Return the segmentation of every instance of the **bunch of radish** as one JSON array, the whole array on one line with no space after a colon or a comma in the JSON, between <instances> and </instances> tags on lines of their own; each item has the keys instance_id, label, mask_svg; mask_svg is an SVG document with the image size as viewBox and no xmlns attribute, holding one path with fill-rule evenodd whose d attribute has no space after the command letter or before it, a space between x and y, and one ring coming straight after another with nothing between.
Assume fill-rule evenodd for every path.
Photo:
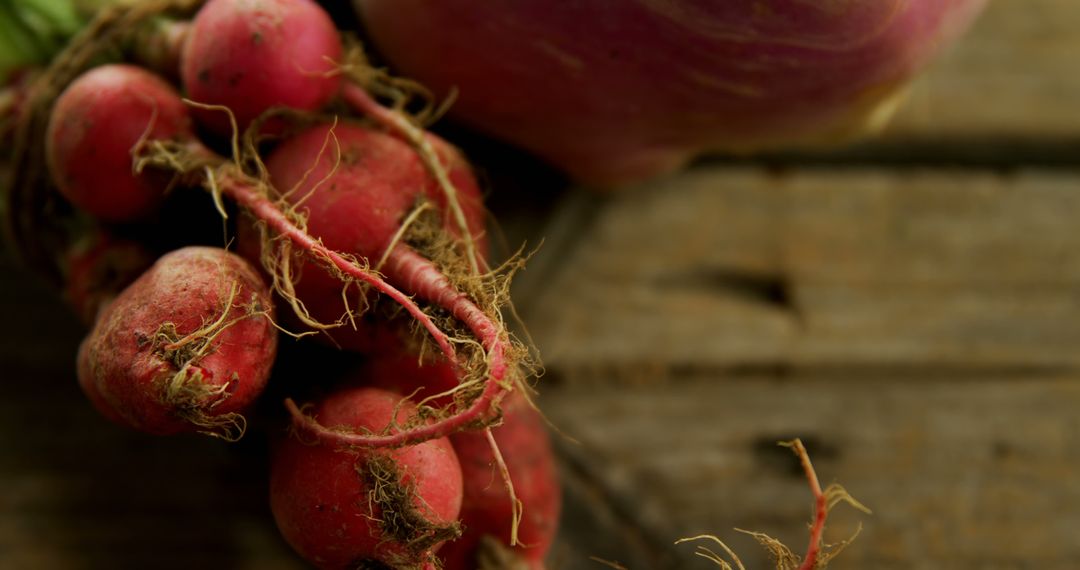
<instances>
[{"instance_id":1,"label":"bunch of radish","mask_svg":"<svg viewBox=\"0 0 1080 570\"><path fill-rule=\"evenodd\" d=\"M428 132L406 111L417 90L368 66L355 46L346 43L325 11L311 0L176 0L125 5L103 12L31 86L17 126L16 174L8 201L9 231L29 255L52 249L62 261L50 267L73 306L91 327L77 357L78 380L92 406L114 422L151 434L201 433L232 441L245 435L251 408L270 381L280 334L356 352L364 371L329 385L315 402L285 401L270 474L272 511L285 539L319 568L475 568L488 543L509 552L525 566L539 568L555 534L561 498L545 426L527 396L527 350L506 330L499 310L506 302L507 272L488 265L481 190L467 161L456 148ZM37 240L26 228L35 211L63 219L62 230ZM197 196L205 207L185 207L184 196ZM211 227L216 239L188 230Z\"/></svg>"}]
</instances>

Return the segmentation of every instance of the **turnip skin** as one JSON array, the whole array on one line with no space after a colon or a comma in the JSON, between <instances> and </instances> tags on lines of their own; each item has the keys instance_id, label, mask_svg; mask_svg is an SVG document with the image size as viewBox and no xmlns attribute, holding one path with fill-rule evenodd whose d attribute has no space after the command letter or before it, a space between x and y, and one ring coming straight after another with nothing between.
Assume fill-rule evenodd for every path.
<instances>
[{"instance_id":1,"label":"turnip skin","mask_svg":"<svg viewBox=\"0 0 1080 570\"><path fill-rule=\"evenodd\" d=\"M443 95L456 88L457 97L451 115L477 128L536 153L587 184L618 186L675 170L703 151L743 153L797 146L832 144L876 129L891 112L903 87L939 50L961 32L985 4L985 0L858 0L841 2L769 1L766 8L758 0L628 0L617 2L557 2L529 0L495 4L458 0L353 0L370 37L398 73L417 80Z\"/></svg>"}]
</instances>

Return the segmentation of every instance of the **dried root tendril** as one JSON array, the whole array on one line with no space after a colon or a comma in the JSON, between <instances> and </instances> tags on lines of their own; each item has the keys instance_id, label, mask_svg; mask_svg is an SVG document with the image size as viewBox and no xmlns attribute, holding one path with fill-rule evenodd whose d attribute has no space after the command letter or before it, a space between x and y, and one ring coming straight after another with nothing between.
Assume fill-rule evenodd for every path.
<instances>
[{"instance_id":1,"label":"dried root tendril","mask_svg":"<svg viewBox=\"0 0 1080 570\"><path fill-rule=\"evenodd\" d=\"M715 542L732 561L734 566L730 563L722 556L707 546L698 545L695 551L695 555L702 557L714 563L723 570L746 570L745 566L735 552L725 543L717 537L713 535L700 535L698 536L683 538L674 542L678 544L703 540L707 540Z\"/></svg>"},{"instance_id":2,"label":"dried root tendril","mask_svg":"<svg viewBox=\"0 0 1080 570\"><path fill-rule=\"evenodd\" d=\"M355 82L366 90L391 101L391 108L403 113L417 101L420 109L409 112L412 121L418 125L427 126L436 121L446 109L447 103L452 101L452 97L442 104L437 104L433 93L421 83L410 79L392 76L386 70L372 67L360 43L355 37L347 36L343 38L345 50L341 62L334 62L337 66L336 72Z\"/></svg>"},{"instance_id":3,"label":"dried root tendril","mask_svg":"<svg viewBox=\"0 0 1080 570\"><path fill-rule=\"evenodd\" d=\"M350 81L344 86L343 95L346 102L385 128L401 137L413 147L445 196L447 206L460 235L458 239L463 247L473 273L480 273L480 262L476 247L475 239L468 224L455 187L449 177L449 173L422 126L428 124L444 112L452 102L453 95L436 108L431 92L421 85L411 80L393 77L380 70L372 68L359 45L354 42L346 42L346 51L339 69ZM425 103L419 114L410 115L405 110L407 103L418 97ZM379 104L368 92L390 98L393 103L389 108Z\"/></svg>"},{"instance_id":4,"label":"dried root tendril","mask_svg":"<svg viewBox=\"0 0 1080 570\"><path fill-rule=\"evenodd\" d=\"M307 233L305 219L295 206L276 194L269 182L249 128L242 140L234 131L233 142L234 152L241 153L231 162L213 155L201 147L162 141L154 141L141 145L136 160L137 168L152 166L168 169L182 176L197 176L197 180L209 190L222 215L226 216L221 196L228 196L245 208L260 222L264 266L271 276L273 290L284 298L305 325L317 330L325 330L353 322L356 314L351 310L335 323L323 323L314 318L295 294L294 284L299 277L290 270L301 256L319 263L342 282L344 290L351 286L359 287L362 293L368 286L385 294L401 305L424 327L447 357L453 359L453 349L446 337L410 298L385 282L379 274L369 269L365 259L328 249L317 239ZM220 106L206 106L188 101L193 105L230 113L228 109ZM255 165L256 173L250 174L244 170L244 165Z\"/></svg>"},{"instance_id":5,"label":"dried root tendril","mask_svg":"<svg viewBox=\"0 0 1080 570\"><path fill-rule=\"evenodd\" d=\"M465 256L473 273L480 274L480 264L474 236L468 224L455 187L449 177L448 171L423 129L413 123L405 113L397 109L384 107L376 102L363 88L356 84L349 83L344 86L344 97L351 104L384 127L406 140L415 150L445 196L447 206L460 235L458 240L465 251Z\"/></svg>"},{"instance_id":6,"label":"dried root tendril","mask_svg":"<svg viewBox=\"0 0 1080 570\"><path fill-rule=\"evenodd\" d=\"M791 449L799 459L815 499L815 516L810 532L810 542L805 556L801 558L782 542L764 533L739 529L734 530L751 536L769 552L774 561L776 570L821 570L857 537L861 530L861 524L850 537L837 543L824 544L822 536L829 511L840 503L845 503L862 512L870 514L870 510L851 496L844 488L837 484L831 485L823 491L804 445L799 439L778 443ZM724 570L745 570L745 566L733 550L715 535L700 535L677 540L675 544L708 540L716 543L731 561L706 546L698 545L695 554L709 560Z\"/></svg>"},{"instance_id":7,"label":"dried root tendril","mask_svg":"<svg viewBox=\"0 0 1080 570\"><path fill-rule=\"evenodd\" d=\"M448 540L453 540L461 536L462 528L459 522L455 521L443 524L432 522L435 513L418 508L417 503L422 507L427 506L417 497L414 480L406 482L396 461L386 454L374 453L357 461L356 470L368 489L369 512L378 513L375 519L384 535L383 542L394 542L404 546L409 559L397 562L415 564L430 556L432 548Z\"/></svg>"},{"instance_id":8,"label":"dried root tendril","mask_svg":"<svg viewBox=\"0 0 1080 570\"><path fill-rule=\"evenodd\" d=\"M612 561L604 559L594 556L590 556L589 560L593 561L613 569L616 570L628 570L626 566L616 561Z\"/></svg>"},{"instance_id":9,"label":"dried root tendril","mask_svg":"<svg viewBox=\"0 0 1080 570\"><path fill-rule=\"evenodd\" d=\"M417 326L426 330L425 341L434 343L443 356L462 373L461 388L456 393L454 411L439 411L423 406L407 433L392 434L368 443L372 446L399 445L453 430L479 428L497 421L499 401L526 375L506 373L533 354L507 333L500 309L509 303L509 278L518 266L510 264L505 271L488 271L478 259L474 241L447 171L423 130L413 124L403 112L382 107L354 84L354 98L364 104L376 121L412 143L445 194L449 214L460 231L448 233L438 215L423 248L413 247L426 213L422 205L405 226L395 251L404 252L413 260L445 271L450 283L463 298L443 299L455 308L444 310L437 306L445 294L433 290L419 295L431 298L431 306L422 310L412 299L390 285L366 264L371 261L331 250L306 232L305 218L297 210L291 188L283 195L274 191L258 153L256 136L250 127L241 140L234 128L232 163L219 157L215 166L205 150L154 145L139 166L159 165L184 175L200 170L201 183L209 189L224 216L221 196L229 197L260 221L264 266L272 276L274 291L284 297L303 323L316 331L352 324L363 310L367 310L368 289L385 294L405 310ZM336 323L319 323L297 297L294 286L299 276L293 271L301 254L321 264L340 280L347 311ZM287 402L296 422L314 430L322 429L311 418L302 417L295 405ZM331 129L322 152L342 154ZM440 418L442 425L431 427L420 424L432 417ZM355 287L360 301L354 309L348 301ZM209 109L228 111L219 107L202 106Z\"/></svg>"},{"instance_id":10,"label":"dried root tendril","mask_svg":"<svg viewBox=\"0 0 1080 570\"><path fill-rule=\"evenodd\" d=\"M184 420L200 428L199 433L219 438L229 442L235 442L243 437L247 426L246 418L241 414L234 412L222 414L213 414L209 413L228 398L228 387L239 379L234 374L228 383L215 386L206 382L200 369L187 367L172 377L165 390L164 401L176 410L177 415Z\"/></svg>"},{"instance_id":11,"label":"dried root tendril","mask_svg":"<svg viewBox=\"0 0 1080 570\"><path fill-rule=\"evenodd\" d=\"M315 419L304 415L292 401L285 402L297 427L331 445L369 447L396 446L412 443L454 431L487 427L499 421L498 406L509 391L524 384L522 369L529 366L530 352L506 331L500 309L509 302L508 288L511 276L521 264L512 262L482 275L473 273L460 250L445 245L452 237L446 235L439 215L433 209L420 212L410 223L396 248L394 263L414 263L429 275L416 278L421 281L431 278L434 271L438 273L437 279L445 279L453 290L469 301L451 311L432 304L423 313L441 331L447 331L443 340L454 347L455 357L449 359L459 373L459 384L453 391L454 401L446 410L429 407L425 399L401 431L387 435L355 436L341 433L320 425ZM424 355L430 350L421 343L419 352ZM431 418L442 424L430 424ZM447 352L439 345L439 352Z\"/></svg>"},{"instance_id":12,"label":"dried root tendril","mask_svg":"<svg viewBox=\"0 0 1080 570\"><path fill-rule=\"evenodd\" d=\"M484 430L485 436L491 450L511 503L511 517L510 546L516 546L521 545L519 538L519 529L523 516L523 502L517 497L508 467L493 434L492 429L489 427Z\"/></svg>"},{"instance_id":13,"label":"dried root tendril","mask_svg":"<svg viewBox=\"0 0 1080 570\"><path fill-rule=\"evenodd\" d=\"M234 372L228 382L216 385L209 382L199 364L202 359L214 349L214 341L238 321L254 317L269 317L269 310L261 305L255 295L244 305L235 304L240 291L240 284L233 281L219 316L191 333L181 336L172 322L162 323L151 339L152 349L157 356L177 371L161 381L162 401L177 412L179 417L201 428L200 432L229 441L238 441L246 430L246 419L239 413L211 414L213 410L227 399L230 385L240 380ZM241 310L239 315L229 319L235 308Z\"/></svg>"}]
</instances>

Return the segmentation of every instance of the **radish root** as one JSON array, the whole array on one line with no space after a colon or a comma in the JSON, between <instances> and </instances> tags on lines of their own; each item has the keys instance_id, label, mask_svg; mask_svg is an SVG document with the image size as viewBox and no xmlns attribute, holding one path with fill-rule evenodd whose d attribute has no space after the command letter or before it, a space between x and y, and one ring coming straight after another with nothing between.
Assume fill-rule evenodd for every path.
<instances>
[{"instance_id":1,"label":"radish root","mask_svg":"<svg viewBox=\"0 0 1080 570\"><path fill-rule=\"evenodd\" d=\"M157 357L177 371L161 382L162 401L177 412L178 416L201 428L198 432L232 442L240 440L246 431L246 420L242 414L233 412L216 415L209 413L229 398L229 387L239 379L234 375L228 382L216 385L212 383L206 371L199 366L200 361L214 349L214 341L224 332L239 321L254 317L271 318L269 309L261 306L254 292L247 305L235 305L240 289L240 283L233 281L219 317L192 332L180 337L173 322L165 322L160 325L150 341ZM233 309L241 309L241 314L229 319Z\"/></svg>"},{"instance_id":2,"label":"radish root","mask_svg":"<svg viewBox=\"0 0 1080 570\"><path fill-rule=\"evenodd\" d=\"M808 454L800 439L777 443L782 446L790 448L799 460L815 501L814 518L810 528L810 540L805 555L801 558L780 541L764 533L735 528L736 531L749 535L759 542L773 557L776 570L816 570L825 568L830 560L842 552L861 532L861 524L850 537L837 543L827 544L823 543L823 534L828 514L838 504L845 503L866 514L871 514L871 510L855 499L840 485L832 484L823 491ZM732 563L707 546L698 545L695 554L712 562L724 570L746 570L742 562L733 550L716 536L707 534L677 540L675 544L707 540L716 543Z\"/></svg>"},{"instance_id":3,"label":"radish root","mask_svg":"<svg viewBox=\"0 0 1080 570\"><path fill-rule=\"evenodd\" d=\"M373 513L376 506L381 517L378 521L379 526L386 538L404 546L411 558L398 561L404 567L410 564L414 565L424 557L429 557L434 546L461 536L463 529L458 521L442 524L431 523L431 515L417 508L415 485L404 482L403 475L394 458L381 454L374 454L358 461L355 469L369 490L368 501Z\"/></svg>"},{"instance_id":4,"label":"radish root","mask_svg":"<svg viewBox=\"0 0 1080 570\"><path fill-rule=\"evenodd\" d=\"M444 308L449 317L463 324L469 334L450 336L413 300L367 267L367 261L328 248L306 231L303 217L281 200L271 198L272 189L259 160L246 160L259 168L258 176L248 175L240 166L246 161L238 156L234 162L213 155L200 146L153 141L137 160L138 167L159 166L172 169L182 175L198 176L212 195L228 197L257 219L265 227L264 240L271 234L292 244L291 248L325 266L345 284L355 283L383 294L405 310L448 361L456 364L464 377L466 369L487 371L485 387L466 407L434 423L414 426L393 434L375 435L341 434L303 416L291 400L286 400L286 406L298 426L325 442L346 446L384 447L416 443L464 429L484 427L497 419L499 402L513 386L505 379L515 351L497 310L482 310L468 294L455 287L434 263L403 243L398 244L387 261L387 273L397 274L399 283L433 305ZM291 250L279 250L273 257L278 263L264 261L273 276L275 290L285 296L301 318L315 324L287 284L295 278L289 273ZM460 360L453 344L480 345L482 355L466 359L481 365L468 365ZM472 275L481 278L477 271L468 271Z\"/></svg>"}]
</instances>

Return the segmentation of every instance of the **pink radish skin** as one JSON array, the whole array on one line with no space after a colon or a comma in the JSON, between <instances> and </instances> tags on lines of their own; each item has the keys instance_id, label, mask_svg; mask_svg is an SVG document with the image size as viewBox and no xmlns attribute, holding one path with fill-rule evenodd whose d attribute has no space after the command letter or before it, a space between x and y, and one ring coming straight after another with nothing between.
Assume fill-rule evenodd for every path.
<instances>
[{"instance_id":1,"label":"pink radish skin","mask_svg":"<svg viewBox=\"0 0 1080 570\"><path fill-rule=\"evenodd\" d=\"M804 0L624 0L617 2L559 2L528 0L496 4L466 0L353 0L371 38L398 73L417 80L443 95L456 87L458 96L450 113L464 122L540 155L584 182L605 186L625 184L676 169L701 152L746 152L840 141L878 127L890 113L903 86L937 51L960 33L985 4L985 0L852 0L841 2L808 2Z\"/></svg>"},{"instance_id":2,"label":"pink radish skin","mask_svg":"<svg viewBox=\"0 0 1080 570\"><path fill-rule=\"evenodd\" d=\"M491 430L503 454L517 498L522 503L523 517L518 530L519 546L514 548L524 565L534 569L543 568L543 561L555 539L561 508L561 490L555 461L544 420L520 393L514 392L503 405L503 422ZM513 513L511 499L497 472L490 443L482 432L469 431L453 434L450 440L461 464L464 486L461 520L466 530L462 537L445 545L438 553L446 570L472 570L477 567L477 553L483 536L493 537L509 549ZM378 355L369 361L357 376L363 381L409 395L414 402L451 390L457 383L453 368L442 362L420 365L416 355L390 352ZM439 407L449 404L449 397L443 395L428 404Z\"/></svg>"},{"instance_id":3,"label":"pink radish skin","mask_svg":"<svg viewBox=\"0 0 1080 570\"><path fill-rule=\"evenodd\" d=\"M338 271L349 274L398 303L432 335L445 354L454 354L452 349L427 316L402 293L324 246L300 228L268 198L262 190L254 187L249 179L230 168L226 159L215 155L198 141L187 127L190 123L189 112L176 91L157 76L139 67L115 64L95 68L79 77L68 87L67 92L83 104L57 105L50 123L63 125L88 123L86 117L106 116L114 99L152 102L155 108L167 110L184 128L170 130L158 136L158 130L147 130L147 124L138 124L138 130L122 121L118 133L127 132L126 140L121 144L91 145L94 161L86 160L87 153L74 155L80 168L71 171L71 176L57 181L69 183L73 188L94 189L93 198L101 203L125 205L125 189L135 188L157 199L164 191L171 175L148 166L140 175L133 172L132 148L139 143L149 144L165 140L183 148L188 157L223 166L215 174L219 178L217 187L277 234L285 235L298 247L335 266ZM62 144L53 145L49 152L55 163L63 163L67 155L57 158L58 151L68 148ZM104 83L113 97L95 97ZM160 120L153 125L164 125ZM102 128L97 121L95 128Z\"/></svg>"},{"instance_id":4,"label":"pink radish skin","mask_svg":"<svg viewBox=\"0 0 1080 570\"><path fill-rule=\"evenodd\" d=\"M187 35L181 57L181 77L188 97L197 102L228 107L234 114L241 130L270 107L283 106L306 111L317 111L336 96L342 83L337 64L342 54L342 45L334 24L323 9L310 0L210 0L198 12ZM220 136L232 134L232 127L226 114L219 111L197 110L196 115L199 122Z\"/></svg>"},{"instance_id":5,"label":"pink radish skin","mask_svg":"<svg viewBox=\"0 0 1080 570\"><path fill-rule=\"evenodd\" d=\"M302 441L292 434L276 446L270 477L271 508L281 533L299 554L319 568L330 569L366 567L363 563L375 561L396 568L431 567L438 542L425 551L415 552L385 533L379 522L386 518L379 504L371 500L372 485L365 475L371 458L390 458L395 462L403 484L415 492L411 506L432 525L447 525L456 521L461 507L462 493L461 470L454 452L447 438L433 439L417 445L391 450L353 450ZM331 394L310 411L319 422L335 429L356 432L367 430L380 431L390 424L401 396L391 392L370 388L350 388ZM409 406L397 407L397 420L403 422L414 412Z\"/></svg>"},{"instance_id":6,"label":"pink radish skin","mask_svg":"<svg viewBox=\"0 0 1080 570\"><path fill-rule=\"evenodd\" d=\"M94 323L100 310L153 263L154 257L140 243L115 237L102 229L95 229L74 245L65 257L65 280L64 297L83 323L89 326Z\"/></svg>"},{"instance_id":7,"label":"pink radish skin","mask_svg":"<svg viewBox=\"0 0 1080 570\"><path fill-rule=\"evenodd\" d=\"M199 12L190 26L173 26L162 31L163 46L153 51L166 53L181 52L180 75L189 97L200 103L228 108L237 122L235 128L221 109L199 109L195 111L198 122L219 135L231 135L234 128L246 129L252 120L274 107L286 107L301 111L318 111L343 91L345 104L414 144L423 147L422 132L401 113L381 107L358 84L344 81L342 66L343 45L330 16L312 0L210 0ZM273 120L263 126L263 133L279 133L282 123ZM435 152L430 147L423 152Z\"/></svg>"},{"instance_id":8,"label":"pink radish skin","mask_svg":"<svg viewBox=\"0 0 1080 570\"><path fill-rule=\"evenodd\" d=\"M302 111L318 111L344 90L346 104L384 126L399 130L404 115L380 107L357 85L345 81L340 68L344 46L329 15L312 0L210 0L200 10L190 26L173 27L183 32L163 31L165 48L156 50L163 53L180 52L180 76L189 97L199 103L227 107L237 122L236 127L243 131L257 117L274 107L285 107ZM199 123L218 135L231 135L234 127L222 110L200 109L195 112ZM279 131L280 123L264 124L264 130L273 133Z\"/></svg>"},{"instance_id":9,"label":"pink radish skin","mask_svg":"<svg viewBox=\"0 0 1080 570\"><path fill-rule=\"evenodd\" d=\"M509 396L503 406L503 421L492 432L506 462L517 499L521 501L523 517L518 528L519 545L513 549L531 569L543 568L543 561L555 539L561 508L561 491L555 462L545 423L539 413L529 405L518 392ZM493 452L484 433L468 431L451 435L451 442L459 456L465 485L461 519L467 530L461 539L448 544L440 553L447 570L471 570L476 567L481 537L493 537L506 546L510 546L513 511L511 499L495 467Z\"/></svg>"},{"instance_id":10,"label":"pink radish skin","mask_svg":"<svg viewBox=\"0 0 1080 570\"><path fill-rule=\"evenodd\" d=\"M97 380L91 368L91 352L83 347L87 346L84 342L77 354L76 366L78 383L83 392L95 410L105 418L117 425L125 427L132 427L131 423L115 409L111 403L103 397L97 386Z\"/></svg>"},{"instance_id":11,"label":"pink radish skin","mask_svg":"<svg viewBox=\"0 0 1080 570\"><path fill-rule=\"evenodd\" d=\"M430 186L427 176L407 146L393 137L350 124L316 126L281 143L266 162L273 185L293 200L300 200L307 217L308 230L331 249L342 248L373 263L386 259L379 269L389 284L442 308L466 326L487 353L488 375L483 392L465 409L429 425L394 436L344 436L320 428L319 424L303 417L293 402L287 402L300 428L325 441L348 445L391 445L445 435L492 418L508 388L504 383L507 369L505 331L451 283L432 262L401 241L387 251L399 227L417 201ZM467 194L459 195L471 231L478 232L480 207L469 207ZM438 205L444 202L441 193L427 196ZM340 284L333 283L333 292L340 298ZM306 304L318 302L317 298L302 299ZM448 219L443 223L449 228L455 227Z\"/></svg>"},{"instance_id":12,"label":"pink radish skin","mask_svg":"<svg viewBox=\"0 0 1080 570\"><path fill-rule=\"evenodd\" d=\"M57 100L47 128L47 159L53 180L62 195L79 208L103 220L115 222L132 221L148 216L160 204L170 176L155 170L133 175L133 153L142 141L191 138L191 123L188 110L169 85L158 77L137 67L117 64L98 67L87 72L69 86Z\"/></svg>"},{"instance_id":13,"label":"pink radish skin","mask_svg":"<svg viewBox=\"0 0 1080 570\"><path fill-rule=\"evenodd\" d=\"M340 164L341 174L324 183L319 191L308 196L308 190L336 165L336 150L328 148L315 171L308 172L329 136L330 127L320 127L303 132L284 143L266 162L273 182L280 192L292 189L306 176L308 183L292 191L293 199L306 196L302 205L308 219L307 230L331 249L360 254L373 263L378 261L406 215L420 196L428 197L438 208L444 208L445 198L413 150L398 139L380 132L341 124L333 130L349 162ZM348 308L355 310L361 302L353 293L349 308L341 298L342 282L324 269L307 262L296 268L303 276L296 285L296 293L315 319L323 323L333 323L342 318ZM441 140L431 137L449 171L481 254L487 246L483 232L484 212L479 188L468 165L457 151ZM366 319L359 319L354 323L327 330L324 336L330 343L345 349L368 353L379 349L389 342L397 344L394 338L398 333L388 325ZM244 227L239 234L240 250L257 259L257 234ZM448 219L446 230L457 236L456 227Z\"/></svg>"},{"instance_id":14,"label":"pink radish skin","mask_svg":"<svg viewBox=\"0 0 1080 570\"><path fill-rule=\"evenodd\" d=\"M307 252L310 258L334 267L336 271L370 287L399 305L429 336L441 354L450 361L456 362L456 352L450 339L403 289L418 297L443 308L468 327L487 353L489 378L481 395L465 410L428 425L421 425L398 433L344 436L326 432L316 423L304 418L293 402L285 401L299 427L329 440L364 446L393 446L419 442L467 428L494 417L500 399L510 387L503 382L507 367L505 331L488 317L464 294L456 291L434 265L403 244L395 247L382 270L400 286L393 285L340 252L328 247L317 237L298 225L295 217L283 211L265 188L241 172L230 162L214 154L193 138L172 141L185 159L196 164L195 169L184 174L201 176L203 185L213 188L248 212L275 235L292 242L294 250ZM137 93L152 74L130 66L103 66L118 82L127 81L128 87ZM380 216L400 222L405 213L391 208L403 205L397 197L381 197L370 205L376 210L367 214L367 221ZM314 163L322 146L290 145L288 140L280 147L292 148L295 158L291 167L301 172ZM341 176L356 156L350 153L335 174L337 182L346 188L350 183ZM350 249L349 253L360 256L374 264L381 256L381 252ZM423 178L404 188L417 197L426 184ZM344 125L341 132L363 130ZM317 167L325 169L332 167L323 160ZM467 206L466 196L461 192L462 207ZM76 87L86 76L76 80L69 89ZM112 148L113 152L127 156L127 152ZM177 94L171 93L177 104L182 106ZM108 398L108 393L99 385L98 390ZM281 188L291 188L290 184L277 184ZM432 201L438 204L441 198L433 197ZM279 149L275 155L287 155ZM175 166L174 159L166 163Z\"/></svg>"},{"instance_id":15,"label":"pink radish skin","mask_svg":"<svg viewBox=\"0 0 1080 570\"><path fill-rule=\"evenodd\" d=\"M187 247L164 256L109 304L79 349L79 380L90 401L109 418L144 432L161 435L189 432L202 432L231 439L242 434L242 418L235 417L251 405L264 388L276 353L277 332L271 321L272 309L268 289L255 269L238 256L217 248ZM189 336L215 322L221 323L198 341ZM194 396L178 399L169 390L178 388L178 382Z\"/></svg>"}]
</instances>

